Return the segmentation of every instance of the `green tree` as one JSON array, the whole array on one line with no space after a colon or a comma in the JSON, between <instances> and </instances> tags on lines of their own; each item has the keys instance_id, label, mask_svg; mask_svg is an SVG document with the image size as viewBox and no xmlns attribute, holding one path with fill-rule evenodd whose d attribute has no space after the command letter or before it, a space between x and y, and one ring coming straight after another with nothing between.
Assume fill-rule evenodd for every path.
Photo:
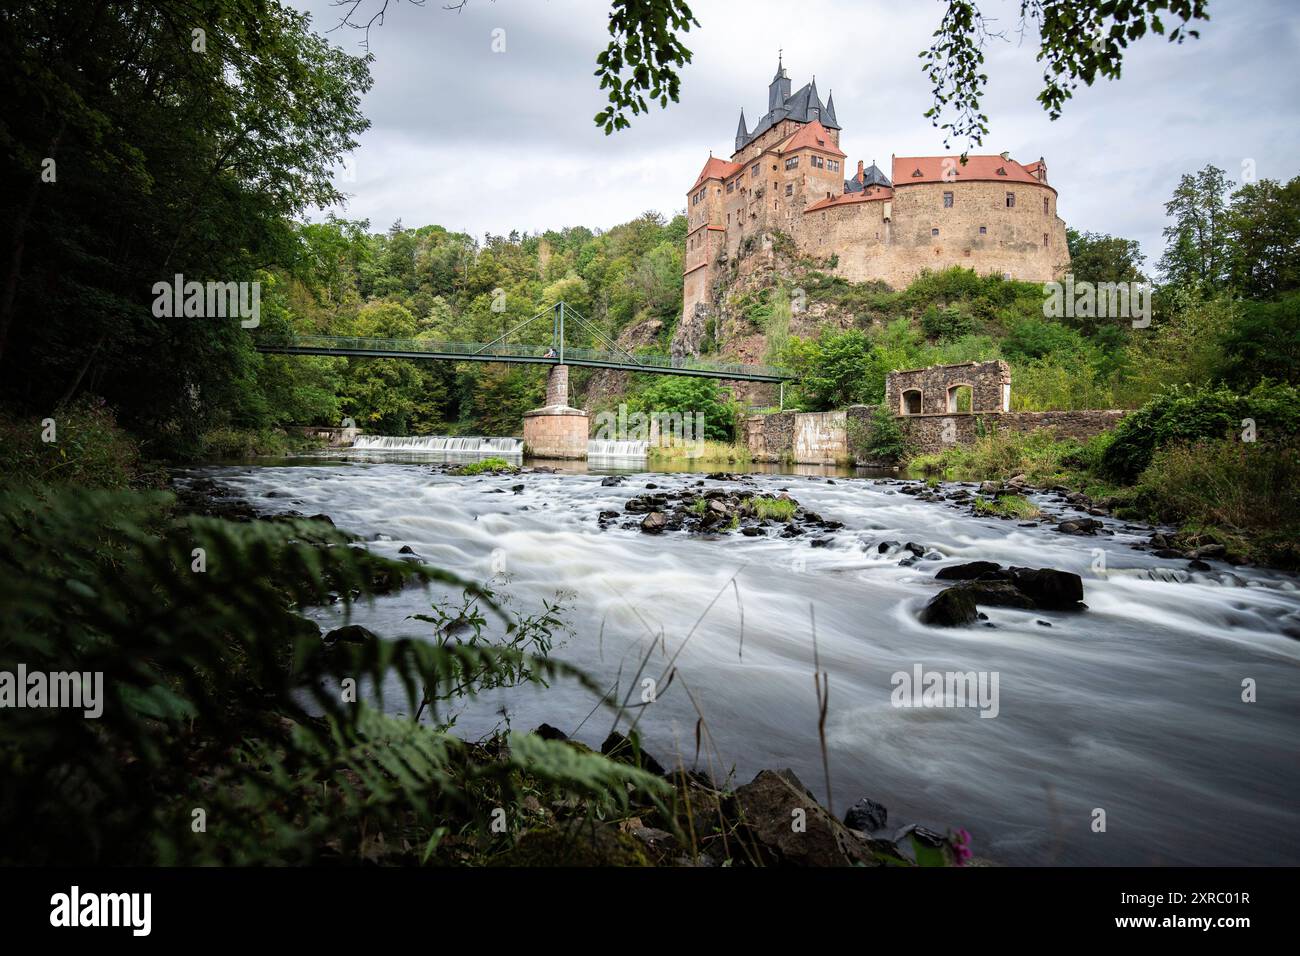
<instances>
[{"instance_id":1,"label":"green tree","mask_svg":"<svg viewBox=\"0 0 1300 956\"><path fill-rule=\"evenodd\" d=\"M180 0L146 0L70 5L51 0L15 0L0 9L0 73L7 96L1 97L0 218L9 232L0 250L0 390L30 407L48 409L91 385L121 410L123 423L154 438L153 453L193 448L207 420L239 401L236 383L245 383L254 355L249 334L235 319L160 318L151 312L153 286L180 273L189 281L253 282L266 264L291 264L299 251L289 220L312 206L328 207L343 199L333 183L336 164L366 126L359 99L371 83L366 60L344 54L310 31L307 16L278 3L208 0L199 8ZM195 20L203 22L202 51L196 50Z\"/></svg>"},{"instance_id":2,"label":"green tree","mask_svg":"<svg viewBox=\"0 0 1300 956\"><path fill-rule=\"evenodd\" d=\"M1159 269L1165 282L1179 286L1198 287L1212 292L1226 285L1229 265L1227 199L1229 187L1224 171L1210 164L1197 173L1183 175L1170 201L1165 204L1166 215L1174 221L1163 229L1166 249L1159 263Z\"/></svg>"},{"instance_id":3,"label":"green tree","mask_svg":"<svg viewBox=\"0 0 1300 956\"><path fill-rule=\"evenodd\" d=\"M1268 299L1300 288L1300 175L1284 185L1268 179L1243 185L1233 196L1226 215L1228 254L1227 268L1232 286L1241 294L1251 299Z\"/></svg>"},{"instance_id":4,"label":"green tree","mask_svg":"<svg viewBox=\"0 0 1300 956\"><path fill-rule=\"evenodd\" d=\"M1072 228L1067 228L1067 244L1070 256L1070 269L1076 280L1096 283L1117 282L1141 282L1146 280L1142 267L1146 257L1141 251L1139 241L1093 232L1081 232Z\"/></svg>"},{"instance_id":5,"label":"green tree","mask_svg":"<svg viewBox=\"0 0 1300 956\"><path fill-rule=\"evenodd\" d=\"M855 328L840 333L825 327L816 339L792 338L783 357L783 364L795 373L799 391L810 410L826 410L871 401L883 391L883 370L866 335Z\"/></svg>"},{"instance_id":6,"label":"green tree","mask_svg":"<svg viewBox=\"0 0 1300 956\"><path fill-rule=\"evenodd\" d=\"M726 441L733 439L737 410L728 393L712 379L681 376L659 376L640 392L628 399L629 410L652 414L659 413L704 416L705 440Z\"/></svg>"}]
</instances>

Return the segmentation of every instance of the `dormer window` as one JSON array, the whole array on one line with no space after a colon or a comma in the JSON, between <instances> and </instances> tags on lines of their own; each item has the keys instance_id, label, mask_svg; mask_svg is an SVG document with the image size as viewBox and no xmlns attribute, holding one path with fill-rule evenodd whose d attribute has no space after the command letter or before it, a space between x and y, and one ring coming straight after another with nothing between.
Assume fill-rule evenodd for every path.
<instances>
[{"instance_id":1,"label":"dormer window","mask_svg":"<svg viewBox=\"0 0 1300 956\"><path fill-rule=\"evenodd\" d=\"M1005 167L999 167L996 171L996 175L1001 176L1006 176L1008 175Z\"/></svg>"}]
</instances>

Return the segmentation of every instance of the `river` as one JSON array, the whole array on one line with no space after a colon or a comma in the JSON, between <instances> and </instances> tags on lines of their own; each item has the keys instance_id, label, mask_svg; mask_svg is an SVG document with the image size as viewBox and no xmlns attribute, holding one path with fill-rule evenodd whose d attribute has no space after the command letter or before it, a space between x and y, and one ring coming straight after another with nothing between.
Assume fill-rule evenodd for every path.
<instances>
[{"instance_id":1,"label":"river","mask_svg":"<svg viewBox=\"0 0 1300 956\"><path fill-rule=\"evenodd\" d=\"M654 484L670 491L703 479L699 475L647 473L634 461L509 477L457 477L436 472L427 456L370 451L320 458L206 467L195 472L231 486L261 511L322 512L387 555L407 544L427 561L479 581L504 568L504 591L525 614L566 591L573 631L552 653L625 692L643 654L653 647L646 674L657 678L675 654L676 678L639 716L643 742L663 762L694 759L698 714L707 733L700 765L743 784L762 768L790 768L826 802L814 683L813 630L829 689L825 732L834 812L866 795L889 808L889 831L907 823L970 831L975 855L1010 864L1300 864L1300 763L1297 752L1300 680L1300 595L1294 575L1215 563L1213 573L1185 574L1186 560L1163 560L1128 546L1150 535L1106 518L1114 536L1075 537L900 494L898 485L824 468L801 474L755 473L752 486L767 493L785 489L806 507L843 524L828 547L811 548L807 538L658 535L597 526L597 517ZM990 625L938 630L918 624L916 613L937 590L936 568L976 559L1082 574L1088 610L1078 614L985 608ZM613 722L589 693L569 680L547 688L524 687L497 692L461 707L455 732L473 738L503 723L525 730L547 721L598 748ZM983 672L999 679L996 717L982 717L977 707L894 707L892 676L923 671ZM411 589L353 609L351 620L385 635L429 636L429 626L407 619L447 592ZM880 541L917 542L942 556L903 567L898 553L879 554ZM325 629L337 624L339 610L313 612ZM622 486L601 486L601 473L627 473ZM1066 508L1051 495L1034 495L1053 514ZM1256 701L1243 701L1243 681L1253 681Z\"/></svg>"}]
</instances>

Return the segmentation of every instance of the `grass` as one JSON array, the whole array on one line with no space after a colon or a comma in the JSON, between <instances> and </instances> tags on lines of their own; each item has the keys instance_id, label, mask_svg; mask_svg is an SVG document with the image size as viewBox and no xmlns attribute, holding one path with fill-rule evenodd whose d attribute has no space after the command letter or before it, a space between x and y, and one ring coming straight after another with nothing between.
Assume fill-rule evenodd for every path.
<instances>
[{"instance_id":1,"label":"grass","mask_svg":"<svg viewBox=\"0 0 1300 956\"><path fill-rule=\"evenodd\" d=\"M226 459L260 457L278 457L322 447L327 443L321 439L287 432L279 428L247 429L228 427L219 427L207 431L202 437L203 457L207 459Z\"/></svg>"},{"instance_id":2,"label":"grass","mask_svg":"<svg viewBox=\"0 0 1300 956\"><path fill-rule=\"evenodd\" d=\"M160 484L161 478L142 464L140 443L117 423L112 411L99 400L87 399L53 411L47 416L25 415L0 406L0 475L9 480L40 485L72 485L116 489Z\"/></svg>"},{"instance_id":3,"label":"grass","mask_svg":"<svg viewBox=\"0 0 1300 956\"><path fill-rule=\"evenodd\" d=\"M702 463L736 464L746 466L752 462L748 448L744 444L710 441L684 444L673 444L665 446L652 446L648 449L647 456L649 462L673 462L686 461Z\"/></svg>"},{"instance_id":4,"label":"grass","mask_svg":"<svg viewBox=\"0 0 1300 956\"><path fill-rule=\"evenodd\" d=\"M908 460L906 470L913 475L966 481L1004 479L1023 474L1029 481L1040 484L1066 483L1089 457L1087 449L1074 439L1057 440L1052 429L1042 429L1034 432L1020 433L1000 430L981 436L970 446L954 445L941 452L916 455Z\"/></svg>"},{"instance_id":5,"label":"grass","mask_svg":"<svg viewBox=\"0 0 1300 956\"><path fill-rule=\"evenodd\" d=\"M506 472L512 474L520 472L519 466L514 465L502 457L494 456L461 466L454 470L455 474L467 476L478 475L486 473Z\"/></svg>"},{"instance_id":6,"label":"grass","mask_svg":"<svg viewBox=\"0 0 1300 956\"><path fill-rule=\"evenodd\" d=\"M1003 495L991 500L985 499L976 499L974 503L974 511L980 515L1022 519L1026 520L1041 517L1041 511L1031 502L1022 496L1018 495Z\"/></svg>"},{"instance_id":7,"label":"grass","mask_svg":"<svg viewBox=\"0 0 1300 956\"><path fill-rule=\"evenodd\" d=\"M699 498L690 505L689 510L698 515L702 515L709 509L709 504L707 500L703 498Z\"/></svg>"},{"instance_id":8,"label":"grass","mask_svg":"<svg viewBox=\"0 0 1300 956\"><path fill-rule=\"evenodd\" d=\"M756 515L761 519L769 519L787 522L793 518L796 508L795 501L788 499L782 499L760 497L752 499Z\"/></svg>"}]
</instances>

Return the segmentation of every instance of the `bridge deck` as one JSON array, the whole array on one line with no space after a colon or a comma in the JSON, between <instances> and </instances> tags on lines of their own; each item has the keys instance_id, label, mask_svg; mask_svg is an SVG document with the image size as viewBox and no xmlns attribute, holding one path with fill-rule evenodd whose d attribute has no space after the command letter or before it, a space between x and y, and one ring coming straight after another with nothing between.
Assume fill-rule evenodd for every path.
<instances>
[{"instance_id":1,"label":"bridge deck","mask_svg":"<svg viewBox=\"0 0 1300 956\"><path fill-rule=\"evenodd\" d=\"M399 339L296 335L285 338L260 340L257 345L259 351L271 353L429 360L506 362L555 365L562 363L559 355L546 355L552 347L547 345L530 345L442 342L418 339ZM563 364L638 372L778 383L794 377L787 370L771 366L706 362L692 357L679 358L661 355L632 355L566 346L563 351Z\"/></svg>"}]
</instances>

